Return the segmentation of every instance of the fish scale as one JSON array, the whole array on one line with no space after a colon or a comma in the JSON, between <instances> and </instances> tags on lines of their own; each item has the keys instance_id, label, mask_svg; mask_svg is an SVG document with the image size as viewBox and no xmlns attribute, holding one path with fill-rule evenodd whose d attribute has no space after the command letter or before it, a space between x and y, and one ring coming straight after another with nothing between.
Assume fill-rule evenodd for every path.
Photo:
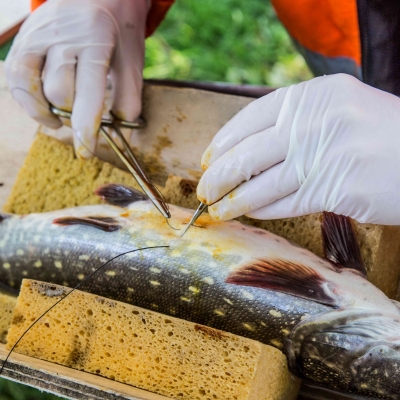
<instances>
[{"instance_id":1,"label":"fish scale","mask_svg":"<svg viewBox=\"0 0 400 400\"><path fill-rule=\"evenodd\" d=\"M122 208L110 205L87 206L41 214L22 216L1 216L0 221L0 283L17 289L24 277L74 287L108 260L122 253L139 248L168 245L168 248L150 249L124 255L111 262L79 288L85 291L254 339L282 349L288 358L289 366L293 373L332 388L377 398L398 399L399 383L388 382L384 373L371 377L368 368L368 358L379 364L381 369L391 376L400 375L400 311L389 299L362 276L363 266L353 269L324 260L288 241L266 231L235 222L225 223L212 221L208 215L202 216L183 238L173 231L148 201L139 200ZM191 215L190 211L171 206L171 226L184 227ZM340 236L340 232L329 233L329 229L340 230L340 224L346 224L348 236L349 223L342 217L337 225L332 224L324 234L332 236L331 247ZM352 257L352 263L357 265L357 257Z\"/></svg>"}]
</instances>

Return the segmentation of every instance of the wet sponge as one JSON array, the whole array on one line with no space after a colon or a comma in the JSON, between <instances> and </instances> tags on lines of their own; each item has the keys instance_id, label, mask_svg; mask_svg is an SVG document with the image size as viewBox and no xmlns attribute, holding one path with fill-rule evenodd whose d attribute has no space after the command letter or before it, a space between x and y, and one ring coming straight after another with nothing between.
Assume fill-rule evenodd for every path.
<instances>
[{"instance_id":1,"label":"wet sponge","mask_svg":"<svg viewBox=\"0 0 400 400\"><path fill-rule=\"evenodd\" d=\"M18 174L16 182L8 199L3 208L5 212L20 214L49 211L81 205L100 204L101 200L93 193L97 188L107 183L118 183L141 189L132 175L96 158L85 160L76 158L73 147L44 134L38 133Z\"/></svg>"},{"instance_id":2,"label":"wet sponge","mask_svg":"<svg viewBox=\"0 0 400 400\"><path fill-rule=\"evenodd\" d=\"M17 352L57 363L103 376L174 398L185 399L221 399L238 400L295 399L300 381L288 372L286 359L280 351L255 341L122 303L79 291L75 291L41 319L17 346ZM30 280L24 280L21 289L8 337L8 349L12 346L26 329L47 309L68 292L68 288Z\"/></svg>"},{"instance_id":3,"label":"wet sponge","mask_svg":"<svg viewBox=\"0 0 400 400\"><path fill-rule=\"evenodd\" d=\"M5 343L6 341L7 334L12 317L12 314L17 301L17 298L14 296L0 292L0 343Z\"/></svg>"}]
</instances>

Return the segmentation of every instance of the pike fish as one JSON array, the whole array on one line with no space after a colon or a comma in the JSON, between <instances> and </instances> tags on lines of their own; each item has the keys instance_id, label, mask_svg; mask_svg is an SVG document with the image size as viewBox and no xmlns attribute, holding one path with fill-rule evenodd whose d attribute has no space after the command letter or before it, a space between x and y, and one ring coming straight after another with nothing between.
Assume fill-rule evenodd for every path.
<instances>
[{"instance_id":1,"label":"pike fish","mask_svg":"<svg viewBox=\"0 0 400 400\"><path fill-rule=\"evenodd\" d=\"M281 349L286 355L292 373L318 385L365 398L400 399L400 311L397 303L389 299L367 280L357 243L349 219L325 212L322 230L327 259L323 259L287 240L263 230L236 222L217 222L205 215L181 238L143 195L121 185L107 185L97 191L107 204L79 207L51 212L21 216L0 214L0 284L17 289L24 277L74 287L105 262L119 254L138 248L166 245L170 247L139 251L119 257L81 286L82 290L250 338ZM171 225L182 229L192 215L193 211L171 206Z\"/></svg>"}]
</instances>

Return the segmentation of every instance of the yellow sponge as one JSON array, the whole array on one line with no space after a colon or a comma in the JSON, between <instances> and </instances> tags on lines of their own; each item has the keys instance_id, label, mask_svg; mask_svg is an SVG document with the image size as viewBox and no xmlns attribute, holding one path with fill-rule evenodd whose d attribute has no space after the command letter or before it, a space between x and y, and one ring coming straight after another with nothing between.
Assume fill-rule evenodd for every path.
<instances>
[{"instance_id":1,"label":"yellow sponge","mask_svg":"<svg viewBox=\"0 0 400 400\"><path fill-rule=\"evenodd\" d=\"M295 399L301 381L288 372L286 358L279 350L252 340L133 306L76 290L42 318L29 332L16 348L17 352L107 377L173 398L211 400L215 399L240 400ZM45 311L71 290L65 287L24 279L9 332L7 348L11 348L25 330Z\"/></svg>"},{"instance_id":2,"label":"yellow sponge","mask_svg":"<svg viewBox=\"0 0 400 400\"><path fill-rule=\"evenodd\" d=\"M101 203L99 198L94 194L94 190L107 183L120 183L141 190L132 175L96 158L85 160L76 158L72 147L39 132L19 172L16 183L3 209L6 212L20 214L49 211L81 205Z\"/></svg>"},{"instance_id":3,"label":"yellow sponge","mask_svg":"<svg viewBox=\"0 0 400 400\"><path fill-rule=\"evenodd\" d=\"M6 339L9 328L12 318L13 311L17 302L17 298L14 296L0 292L0 343L6 343Z\"/></svg>"}]
</instances>

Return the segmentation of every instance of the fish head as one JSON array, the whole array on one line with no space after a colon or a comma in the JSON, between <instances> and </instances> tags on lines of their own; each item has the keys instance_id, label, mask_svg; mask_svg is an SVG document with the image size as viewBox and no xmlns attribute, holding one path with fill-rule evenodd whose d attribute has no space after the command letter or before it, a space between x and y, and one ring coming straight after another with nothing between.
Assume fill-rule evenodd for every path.
<instances>
[{"instance_id":1,"label":"fish head","mask_svg":"<svg viewBox=\"0 0 400 400\"><path fill-rule=\"evenodd\" d=\"M325 328L321 331L316 331L305 337L301 347L301 357L296 359L300 362L301 374L303 378L324 384L333 389L366 397L393 399L397 399L400 392L400 334L400 321L387 316L377 315L372 315L361 317L345 324Z\"/></svg>"}]
</instances>

